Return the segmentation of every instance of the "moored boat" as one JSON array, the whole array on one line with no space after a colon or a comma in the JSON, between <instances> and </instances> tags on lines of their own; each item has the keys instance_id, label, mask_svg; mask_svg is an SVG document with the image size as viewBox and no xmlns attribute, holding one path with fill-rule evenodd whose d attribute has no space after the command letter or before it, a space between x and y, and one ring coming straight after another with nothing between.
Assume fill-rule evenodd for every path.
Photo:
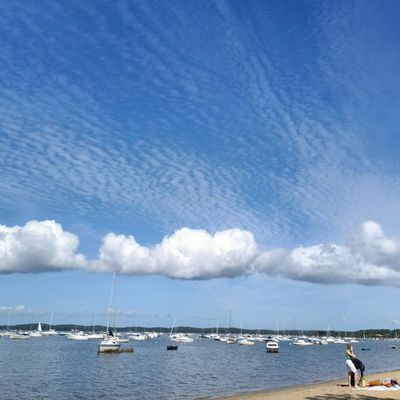
<instances>
[{"instance_id":1,"label":"moored boat","mask_svg":"<svg viewBox=\"0 0 400 400\"><path fill-rule=\"evenodd\" d=\"M237 343L240 345L245 346L251 346L255 344L254 341L249 340L246 338L240 338L242 339L238 339Z\"/></svg>"},{"instance_id":2,"label":"moored boat","mask_svg":"<svg viewBox=\"0 0 400 400\"><path fill-rule=\"evenodd\" d=\"M11 333L9 337L10 337L10 339L16 340L25 339L29 339L30 337L29 333L23 332L14 332L16 333Z\"/></svg>"},{"instance_id":3,"label":"moored boat","mask_svg":"<svg viewBox=\"0 0 400 400\"><path fill-rule=\"evenodd\" d=\"M279 343L275 340L268 340L266 344L266 351L270 353L278 353L279 351Z\"/></svg>"},{"instance_id":4,"label":"moored boat","mask_svg":"<svg viewBox=\"0 0 400 400\"><path fill-rule=\"evenodd\" d=\"M115 352L119 352L121 345L121 343L113 336L108 336L108 337L101 341L98 345L98 352L102 353Z\"/></svg>"},{"instance_id":5,"label":"moored boat","mask_svg":"<svg viewBox=\"0 0 400 400\"><path fill-rule=\"evenodd\" d=\"M297 339L292 342L293 345L302 346L312 346L313 344L312 342L304 340L305 339Z\"/></svg>"},{"instance_id":6,"label":"moored boat","mask_svg":"<svg viewBox=\"0 0 400 400\"><path fill-rule=\"evenodd\" d=\"M108 310L108 316L107 321L106 334L104 338L98 345L98 353L113 353L120 352L121 343L114 335L112 331L109 327L114 294L115 286L115 271L113 274L113 278L111 291L110 302Z\"/></svg>"}]
</instances>

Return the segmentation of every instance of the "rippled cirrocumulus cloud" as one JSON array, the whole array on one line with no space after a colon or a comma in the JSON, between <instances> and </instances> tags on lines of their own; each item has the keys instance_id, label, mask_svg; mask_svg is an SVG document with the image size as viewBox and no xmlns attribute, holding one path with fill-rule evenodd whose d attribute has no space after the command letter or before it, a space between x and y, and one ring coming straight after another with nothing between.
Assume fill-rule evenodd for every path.
<instances>
[{"instance_id":1,"label":"rippled cirrocumulus cloud","mask_svg":"<svg viewBox=\"0 0 400 400\"><path fill-rule=\"evenodd\" d=\"M153 246L142 246L136 241L135 237L110 233L104 236L97 259L89 260L78 252L79 240L77 235L64 231L61 225L54 221L30 221L24 226L0 226L0 273L52 271L77 268L102 272L114 271L121 274L132 275L160 275L180 279L207 279L225 277L232 277L262 273L270 276L323 284L338 283L352 283L400 286L400 239L386 237L378 223L371 221L364 222L359 229L344 245L332 244L318 244L306 247L301 246L291 249L278 248L267 251L260 250L252 233L248 231L237 229L224 230L211 234L204 230L182 228Z\"/></svg>"}]
</instances>

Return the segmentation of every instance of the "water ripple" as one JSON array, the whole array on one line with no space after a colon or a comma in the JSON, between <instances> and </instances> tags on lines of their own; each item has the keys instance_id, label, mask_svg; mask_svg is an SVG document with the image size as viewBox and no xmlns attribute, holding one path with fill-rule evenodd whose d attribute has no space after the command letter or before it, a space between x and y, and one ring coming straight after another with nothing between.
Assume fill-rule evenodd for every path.
<instances>
[{"instance_id":1,"label":"water ripple","mask_svg":"<svg viewBox=\"0 0 400 400\"><path fill-rule=\"evenodd\" d=\"M14 341L4 337L0 339L0 400L99 400L106 399L125 400L138 399L149 400L209 398L284 386L302 384L342 377L346 378L344 359L345 345L314 346L303 348L282 343L280 354L267 354L263 344L246 347L199 339L192 344L180 345L178 351L166 351L166 338L151 341L135 342L135 352L115 355L97 355L97 342L73 342L63 337L35 338L24 341ZM368 373L384 370L398 369L398 351L390 348L395 342L374 341L355 345L355 350L366 365ZM361 347L370 347L371 351L361 353Z\"/></svg>"}]
</instances>

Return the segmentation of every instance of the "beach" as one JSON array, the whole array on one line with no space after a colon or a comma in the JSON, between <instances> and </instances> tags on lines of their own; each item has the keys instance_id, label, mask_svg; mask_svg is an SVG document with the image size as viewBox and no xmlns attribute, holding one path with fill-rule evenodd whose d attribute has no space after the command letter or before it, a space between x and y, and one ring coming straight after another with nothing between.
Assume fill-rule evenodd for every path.
<instances>
[{"instance_id":1,"label":"beach","mask_svg":"<svg viewBox=\"0 0 400 400\"><path fill-rule=\"evenodd\" d=\"M367 388L349 388L347 385L347 378L345 373L343 379L320 383L301 386L291 387L252 393L243 394L221 398L218 400L310 400L345 400L349 399L360 400L368 400L379 399L394 400L400 399L400 390L370 390ZM400 370L365 375L366 382L378 379L388 378L400 380Z\"/></svg>"}]
</instances>

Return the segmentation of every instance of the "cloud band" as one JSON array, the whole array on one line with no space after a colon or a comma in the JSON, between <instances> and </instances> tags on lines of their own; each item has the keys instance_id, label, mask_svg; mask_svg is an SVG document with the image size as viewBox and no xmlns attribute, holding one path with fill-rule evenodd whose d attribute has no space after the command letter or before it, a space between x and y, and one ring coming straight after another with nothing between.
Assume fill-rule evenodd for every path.
<instances>
[{"instance_id":1,"label":"cloud band","mask_svg":"<svg viewBox=\"0 0 400 400\"><path fill-rule=\"evenodd\" d=\"M388 238L377 223L372 221L364 222L358 230L345 245L329 244L319 244L306 247L300 246L293 249L274 249L262 252L258 247L253 234L248 231L237 229L224 230L211 234L206 231L183 228L164 238L160 243L150 247L139 245L134 236L118 235L111 232L104 237L96 259L90 260L78 252L79 240L77 235L64 231L59 222L48 221L30 221L24 226L9 227L0 225L0 273L26 273L72 269L83 269L95 272L115 272L128 275L159 275L179 279L207 279L259 274L322 284L353 283L372 285L400 286L400 240L396 238Z\"/></svg>"}]
</instances>

